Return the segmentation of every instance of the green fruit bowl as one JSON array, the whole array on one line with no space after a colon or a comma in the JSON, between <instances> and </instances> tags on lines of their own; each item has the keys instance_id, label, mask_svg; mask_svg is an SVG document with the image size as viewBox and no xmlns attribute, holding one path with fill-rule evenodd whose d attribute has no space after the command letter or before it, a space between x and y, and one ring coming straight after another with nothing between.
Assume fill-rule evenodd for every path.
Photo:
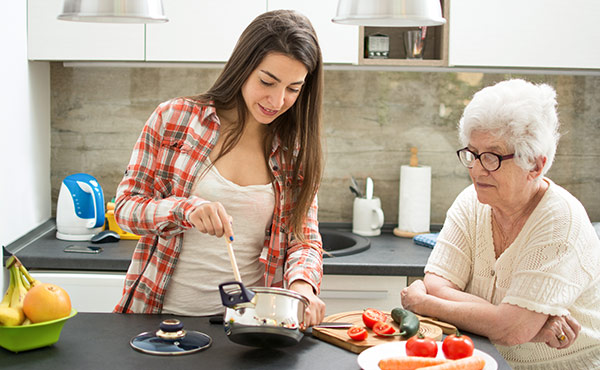
<instances>
[{"instance_id":1,"label":"green fruit bowl","mask_svg":"<svg viewBox=\"0 0 600 370\"><path fill-rule=\"evenodd\" d=\"M72 309L69 316L54 320L22 326L0 326L0 346L12 352L20 352L48 346L57 342L63 327L66 321L77 314L76 310Z\"/></svg>"}]
</instances>

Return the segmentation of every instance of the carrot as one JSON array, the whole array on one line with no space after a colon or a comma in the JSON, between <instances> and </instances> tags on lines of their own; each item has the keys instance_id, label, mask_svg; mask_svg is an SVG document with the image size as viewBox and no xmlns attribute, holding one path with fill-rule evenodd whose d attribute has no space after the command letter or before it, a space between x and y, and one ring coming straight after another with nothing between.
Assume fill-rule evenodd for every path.
<instances>
[{"instance_id":1,"label":"carrot","mask_svg":"<svg viewBox=\"0 0 600 370\"><path fill-rule=\"evenodd\" d=\"M381 370L414 370L418 368L442 364L449 361L448 360L414 356L404 356L400 357L396 357L386 358L379 361L378 365Z\"/></svg>"},{"instance_id":2,"label":"carrot","mask_svg":"<svg viewBox=\"0 0 600 370\"><path fill-rule=\"evenodd\" d=\"M485 360L481 357L475 356L468 357L456 360L452 360L445 363L433 366L422 367L416 370L482 370L485 366Z\"/></svg>"}]
</instances>

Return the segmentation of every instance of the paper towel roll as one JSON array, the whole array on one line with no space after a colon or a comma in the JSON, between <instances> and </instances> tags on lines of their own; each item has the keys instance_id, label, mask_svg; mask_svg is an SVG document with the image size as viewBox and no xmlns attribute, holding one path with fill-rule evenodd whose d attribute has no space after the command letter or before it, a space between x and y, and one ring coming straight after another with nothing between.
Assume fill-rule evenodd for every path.
<instances>
[{"instance_id":1,"label":"paper towel roll","mask_svg":"<svg viewBox=\"0 0 600 370\"><path fill-rule=\"evenodd\" d=\"M430 207L431 185L431 167L427 166L418 166L414 167L406 165L401 166L399 198L399 209L398 228L394 232L416 234L429 232L430 228Z\"/></svg>"}]
</instances>

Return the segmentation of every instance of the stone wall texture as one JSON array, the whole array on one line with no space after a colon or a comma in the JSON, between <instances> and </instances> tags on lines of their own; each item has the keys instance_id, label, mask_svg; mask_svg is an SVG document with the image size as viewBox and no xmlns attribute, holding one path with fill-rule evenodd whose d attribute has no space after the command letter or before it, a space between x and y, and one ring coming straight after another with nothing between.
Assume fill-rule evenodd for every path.
<instances>
[{"instance_id":1,"label":"stone wall texture","mask_svg":"<svg viewBox=\"0 0 600 370\"><path fill-rule=\"evenodd\" d=\"M474 93L484 87L509 78L522 78L537 83L548 83L557 90L562 134L554 164L547 176L576 196L584 205L592 221L600 220L600 76L526 74L439 72L416 72L349 69L326 69L323 126L326 161L324 176L319 195L319 220L326 222L351 222L353 195L349 190L350 177L354 176L362 187L367 176L375 182L375 195L381 197L386 224L397 225L400 166L409 163L411 147L418 147L419 163L432 167L431 224L443 224L446 211L460 191L470 183L467 170L459 164L455 152L458 148L457 124L464 108ZM108 200L113 197L143 124L158 104L173 97L198 94L208 89L221 71L219 67L147 67L93 66L66 67L61 63L51 63L52 119L51 164L53 213L62 179L72 173L85 172L97 177Z\"/></svg>"}]
</instances>

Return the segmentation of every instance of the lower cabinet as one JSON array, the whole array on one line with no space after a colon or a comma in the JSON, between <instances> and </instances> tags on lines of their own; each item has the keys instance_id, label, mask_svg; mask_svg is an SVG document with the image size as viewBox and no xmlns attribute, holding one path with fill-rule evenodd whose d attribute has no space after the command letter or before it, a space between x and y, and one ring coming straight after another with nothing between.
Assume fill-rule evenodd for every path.
<instances>
[{"instance_id":1,"label":"lower cabinet","mask_svg":"<svg viewBox=\"0 0 600 370\"><path fill-rule=\"evenodd\" d=\"M401 306L400 291L407 286L407 277L401 276L374 276L352 275L323 275L320 298L326 303L326 314L329 315L341 312L366 309L370 307L390 311L395 307ZM112 312L121 297L126 273L107 273L101 272L32 270L31 275L43 282L52 283L63 287L69 294L74 308L80 312Z\"/></svg>"},{"instance_id":2,"label":"lower cabinet","mask_svg":"<svg viewBox=\"0 0 600 370\"><path fill-rule=\"evenodd\" d=\"M71 299L72 307L79 312L112 312L121 297L125 278L125 273L117 273L89 272L75 271L71 272L61 271L35 271L30 271L32 276L42 282L55 284L66 290Z\"/></svg>"},{"instance_id":3,"label":"lower cabinet","mask_svg":"<svg viewBox=\"0 0 600 370\"><path fill-rule=\"evenodd\" d=\"M320 298L325 302L327 315L348 311L363 310L370 307L376 308L380 310L389 311L396 307L401 307L400 291L407 286L407 277L403 276L338 275L324 275L322 281Z\"/></svg>"}]
</instances>

